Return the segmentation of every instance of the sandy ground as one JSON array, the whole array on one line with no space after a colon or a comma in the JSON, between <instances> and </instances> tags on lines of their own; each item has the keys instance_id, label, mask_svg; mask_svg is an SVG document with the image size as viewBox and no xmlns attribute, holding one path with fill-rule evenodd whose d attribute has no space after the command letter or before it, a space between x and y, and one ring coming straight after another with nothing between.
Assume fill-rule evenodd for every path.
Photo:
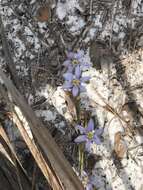
<instances>
[{"instance_id":1,"label":"sandy ground","mask_svg":"<svg viewBox=\"0 0 143 190\"><path fill-rule=\"evenodd\" d=\"M20 77L24 86L25 95L29 103L33 108L38 117L42 118L44 123L51 122L51 131L53 126L56 127L60 135L67 138L67 131L73 133L73 129L67 129L71 128L74 117L70 111L66 102L65 93L62 89L63 80L62 76L64 71L62 64L65 59L65 52L69 49L76 48L85 50L84 60L93 66L83 74L91 77L89 84L86 84L86 92L81 93L82 108L90 112L93 117L97 122L96 127L104 127L103 139L101 145L93 145L91 152L93 156L94 164L89 173L93 183L98 190L143 190L143 173L142 169L143 165L143 127L143 85L143 23L143 2L140 0L99 1L93 0L86 1L82 0L37 1L33 0L29 1L24 0L20 2L16 1L1 0L0 5L0 11L11 50L18 74ZM5 68L5 63L2 48L0 46L0 51L1 67ZM69 141L72 135L69 135Z\"/></svg>"}]
</instances>

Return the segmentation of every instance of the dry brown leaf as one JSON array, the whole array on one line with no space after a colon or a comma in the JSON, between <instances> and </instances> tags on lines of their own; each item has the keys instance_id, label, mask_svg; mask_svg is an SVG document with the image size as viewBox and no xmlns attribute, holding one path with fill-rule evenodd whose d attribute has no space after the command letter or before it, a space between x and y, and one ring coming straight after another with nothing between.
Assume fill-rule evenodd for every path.
<instances>
[{"instance_id":1,"label":"dry brown leaf","mask_svg":"<svg viewBox=\"0 0 143 190\"><path fill-rule=\"evenodd\" d=\"M46 5L41 7L37 10L37 14L36 17L39 22L45 22L50 20L51 14L50 6Z\"/></svg>"},{"instance_id":2,"label":"dry brown leaf","mask_svg":"<svg viewBox=\"0 0 143 190\"><path fill-rule=\"evenodd\" d=\"M126 147L122 139L120 138L122 137L121 132L117 132L115 135L114 149L116 153L119 158L123 158L124 155L126 151Z\"/></svg>"},{"instance_id":3,"label":"dry brown leaf","mask_svg":"<svg viewBox=\"0 0 143 190\"><path fill-rule=\"evenodd\" d=\"M67 103L68 110L69 112L72 116L75 121L77 118L77 114L76 107L74 102L71 98L69 94L65 92L65 100Z\"/></svg>"}]
</instances>

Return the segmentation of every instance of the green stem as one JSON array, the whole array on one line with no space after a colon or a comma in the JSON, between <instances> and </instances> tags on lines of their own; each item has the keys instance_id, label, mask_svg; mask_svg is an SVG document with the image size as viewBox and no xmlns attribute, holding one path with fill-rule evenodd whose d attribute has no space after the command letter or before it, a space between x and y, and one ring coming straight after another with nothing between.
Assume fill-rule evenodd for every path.
<instances>
[{"instance_id":1,"label":"green stem","mask_svg":"<svg viewBox=\"0 0 143 190\"><path fill-rule=\"evenodd\" d=\"M79 146L79 169L80 175L81 175L84 168L84 146L85 145L81 144Z\"/></svg>"}]
</instances>

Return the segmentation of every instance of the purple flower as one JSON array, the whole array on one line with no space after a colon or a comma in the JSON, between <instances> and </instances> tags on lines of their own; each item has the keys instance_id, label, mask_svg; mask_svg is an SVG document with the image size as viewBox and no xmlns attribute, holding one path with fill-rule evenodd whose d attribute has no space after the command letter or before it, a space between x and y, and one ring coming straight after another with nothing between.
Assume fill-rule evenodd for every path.
<instances>
[{"instance_id":1,"label":"purple flower","mask_svg":"<svg viewBox=\"0 0 143 190\"><path fill-rule=\"evenodd\" d=\"M83 50L78 50L77 53L69 52L67 55L67 59L68 60L64 61L63 65L67 67L68 68L68 72L72 72L74 68L75 68L79 65L81 70L87 70L90 66L89 64L84 61L83 62L84 52Z\"/></svg>"},{"instance_id":2,"label":"purple flower","mask_svg":"<svg viewBox=\"0 0 143 190\"><path fill-rule=\"evenodd\" d=\"M75 141L76 143L80 143L85 142L85 146L87 151L91 150L90 149L90 147L92 143L96 143L97 145L101 144L100 136L101 136L103 132L103 127L102 129L98 129L94 130L94 124L93 119L90 119L88 123L87 127L83 127L80 125L76 126L76 128L80 131L81 135L76 138Z\"/></svg>"},{"instance_id":3,"label":"purple flower","mask_svg":"<svg viewBox=\"0 0 143 190\"><path fill-rule=\"evenodd\" d=\"M68 90L72 91L72 93L74 97L78 95L79 93L80 92L84 90L84 88L83 84L89 80L91 78L89 77L81 77L81 72L79 64L75 69L75 73L73 74L68 72L63 75L63 76L65 79L66 80L64 86L63 84L63 88L66 90Z\"/></svg>"},{"instance_id":4,"label":"purple flower","mask_svg":"<svg viewBox=\"0 0 143 190\"><path fill-rule=\"evenodd\" d=\"M83 182L85 189L86 190L93 190L94 186L94 182L92 176L89 176L89 174L83 170L81 174L81 181Z\"/></svg>"},{"instance_id":5,"label":"purple flower","mask_svg":"<svg viewBox=\"0 0 143 190\"><path fill-rule=\"evenodd\" d=\"M95 189L94 186L94 179L92 175L89 177L88 178L88 182L86 186L86 190L94 190Z\"/></svg>"},{"instance_id":6,"label":"purple flower","mask_svg":"<svg viewBox=\"0 0 143 190\"><path fill-rule=\"evenodd\" d=\"M90 183L89 182L86 186L86 190L93 190L93 185Z\"/></svg>"}]
</instances>

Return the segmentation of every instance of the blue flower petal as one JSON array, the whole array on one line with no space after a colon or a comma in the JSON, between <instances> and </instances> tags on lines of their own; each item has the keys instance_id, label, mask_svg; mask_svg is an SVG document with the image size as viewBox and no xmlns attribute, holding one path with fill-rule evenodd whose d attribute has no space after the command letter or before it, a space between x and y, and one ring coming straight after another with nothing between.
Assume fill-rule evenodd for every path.
<instances>
[{"instance_id":1,"label":"blue flower petal","mask_svg":"<svg viewBox=\"0 0 143 190\"><path fill-rule=\"evenodd\" d=\"M83 57L84 53L84 51L82 50L78 50L77 54L76 52L74 56L76 59L79 59Z\"/></svg>"},{"instance_id":2,"label":"blue flower petal","mask_svg":"<svg viewBox=\"0 0 143 190\"><path fill-rule=\"evenodd\" d=\"M75 74L76 78L78 78L79 79L81 75L81 72L79 64L75 69Z\"/></svg>"},{"instance_id":3,"label":"blue flower petal","mask_svg":"<svg viewBox=\"0 0 143 190\"><path fill-rule=\"evenodd\" d=\"M104 128L98 128L100 129L96 129L95 133L97 136L101 136L103 134Z\"/></svg>"},{"instance_id":4,"label":"blue flower petal","mask_svg":"<svg viewBox=\"0 0 143 190\"><path fill-rule=\"evenodd\" d=\"M88 123L88 125L86 129L87 133L93 131L94 129L94 123L93 119L90 119Z\"/></svg>"},{"instance_id":5,"label":"blue flower petal","mask_svg":"<svg viewBox=\"0 0 143 190\"><path fill-rule=\"evenodd\" d=\"M73 85L71 82L66 81L63 85L63 89L71 89Z\"/></svg>"},{"instance_id":6,"label":"blue flower petal","mask_svg":"<svg viewBox=\"0 0 143 190\"><path fill-rule=\"evenodd\" d=\"M88 140L85 145L85 147L86 151L90 152L91 150L91 148L92 142Z\"/></svg>"},{"instance_id":7,"label":"blue flower petal","mask_svg":"<svg viewBox=\"0 0 143 190\"><path fill-rule=\"evenodd\" d=\"M81 85L78 87L80 88L80 92L85 92L86 90L85 86Z\"/></svg>"},{"instance_id":8,"label":"blue flower petal","mask_svg":"<svg viewBox=\"0 0 143 190\"><path fill-rule=\"evenodd\" d=\"M91 67L90 64L81 64L81 66L80 66L82 71L86 71L87 70Z\"/></svg>"},{"instance_id":9,"label":"blue flower petal","mask_svg":"<svg viewBox=\"0 0 143 190\"><path fill-rule=\"evenodd\" d=\"M69 60L67 60L63 62L63 65L67 67L71 64L71 61Z\"/></svg>"},{"instance_id":10,"label":"blue flower petal","mask_svg":"<svg viewBox=\"0 0 143 190\"><path fill-rule=\"evenodd\" d=\"M93 141L98 145L102 144L101 143L101 141L99 137L95 134L93 138Z\"/></svg>"},{"instance_id":11,"label":"blue flower petal","mask_svg":"<svg viewBox=\"0 0 143 190\"><path fill-rule=\"evenodd\" d=\"M85 76L87 77L82 77L81 80L82 82L86 82L90 80L91 77Z\"/></svg>"},{"instance_id":12,"label":"blue flower petal","mask_svg":"<svg viewBox=\"0 0 143 190\"><path fill-rule=\"evenodd\" d=\"M77 137L74 141L74 142L78 143L85 142L87 139L86 135L81 135Z\"/></svg>"},{"instance_id":13,"label":"blue flower petal","mask_svg":"<svg viewBox=\"0 0 143 190\"><path fill-rule=\"evenodd\" d=\"M73 74L71 73L66 73L62 76L66 79L64 80L72 81L73 79Z\"/></svg>"},{"instance_id":14,"label":"blue flower petal","mask_svg":"<svg viewBox=\"0 0 143 190\"><path fill-rule=\"evenodd\" d=\"M72 93L75 98L78 94L79 92L79 90L78 86L73 86Z\"/></svg>"},{"instance_id":15,"label":"blue flower petal","mask_svg":"<svg viewBox=\"0 0 143 190\"><path fill-rule=\"evenodd\" d=\"M68 73L72 73L73 70L73 66L70 64L68 67L67 71Z\"/></svg>"},{"instance_id":16,"label":"blue flower petal","mask_svg":"<svg viewBox=\"0 0 143 190\"><path fill-rule=\"evenodd\" d=\"M80 125L77 125L75 128L79 130L81 134L85 134L86 132L85 128Z\"/></svg>"},{"instance_id":17,"label":"blue flower petal","mask_svg":"<svg viewBox=\"0 0 143 190\"><path fill-rule=\"evenodd\" d=\"M86 187L86 190L93 190L93 185L89 183L88 183Z\"/></svg>"},{"instance_id":18,"label":"blue flower petal","mask_svg":"<svg viewBox=\"0 0 143 190\"><path fill-rule=\"evenodd\" d=\"M68 52L67 55L68 58L70 59L74 58L75 53L71 52Z\"/></svg>"}]
</instances>

